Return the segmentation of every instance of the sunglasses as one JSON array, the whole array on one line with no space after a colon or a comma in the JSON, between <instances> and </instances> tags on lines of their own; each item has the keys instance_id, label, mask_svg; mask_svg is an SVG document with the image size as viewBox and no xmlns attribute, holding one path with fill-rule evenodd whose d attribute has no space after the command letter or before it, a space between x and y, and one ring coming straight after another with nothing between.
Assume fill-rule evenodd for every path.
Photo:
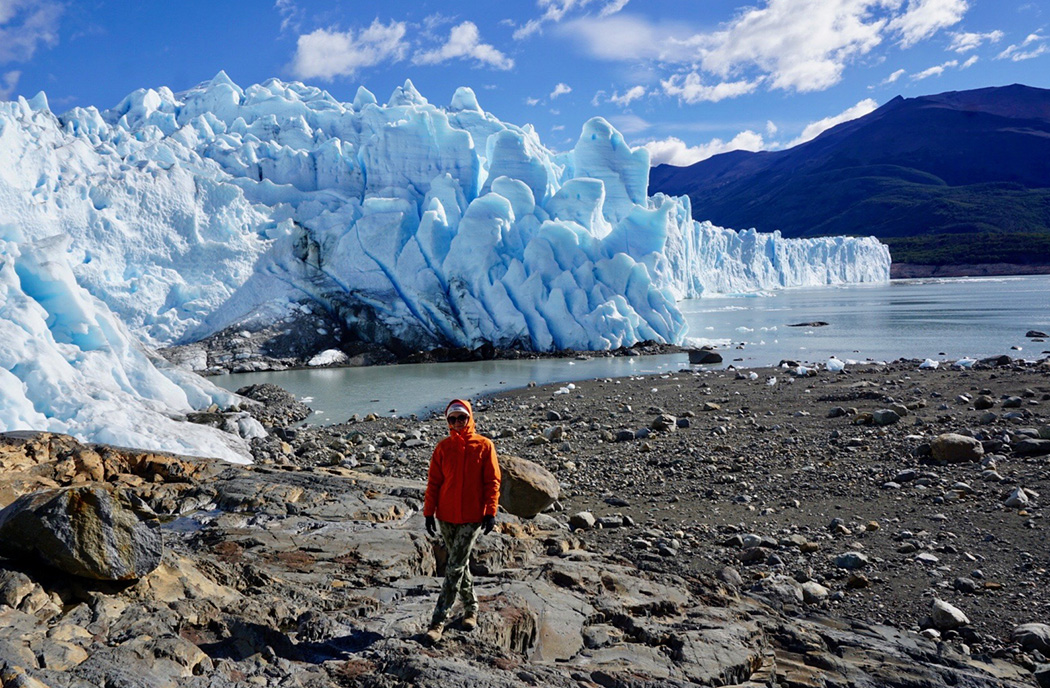
<instances>
[{"instance_id":1,"label":"sunglasses","mask_svg":"<svg viewBox=\"0 0 1050 688\"><path fill-rule=\"evenodd\" d=\"M447 422L451 425L468 422L467 421L470 416L459 414L455 415L447 416Z\"/></svg>"}]
</instances>

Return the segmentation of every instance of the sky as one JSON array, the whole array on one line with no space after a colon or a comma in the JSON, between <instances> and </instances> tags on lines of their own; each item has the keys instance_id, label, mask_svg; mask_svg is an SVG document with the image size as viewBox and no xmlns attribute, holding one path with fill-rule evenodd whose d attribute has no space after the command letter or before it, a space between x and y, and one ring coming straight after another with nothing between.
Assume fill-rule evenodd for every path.
<instances>
[{"instance_id":1,"label":"sky","mask_svg":"<svg viewBox=\"0 0 1050 688\"><path fill-rule=\"evenodd\" d=\"M179 93L224 71L242 88L274 77L321 87L342 101L352 101L359 85L370 89L382 103L408 78L433 105L447 105L459 85L473 88L483 109L512 124L532 124L546 146L556 151L572 149L585 121L599 115L611 122L632 146L648 147L653 163L689 164L727 150L779 150L806 141L839 122L862 116L899 95L906 97L1016 83L1050 89L1050 0L751 0L548 0L507 0L461 3L432 0L178 0L0 0L0 100L46 92L52 110L59 114L75 106L111 108L136 89L166 86Z\"/></svg>"}]
</instances>

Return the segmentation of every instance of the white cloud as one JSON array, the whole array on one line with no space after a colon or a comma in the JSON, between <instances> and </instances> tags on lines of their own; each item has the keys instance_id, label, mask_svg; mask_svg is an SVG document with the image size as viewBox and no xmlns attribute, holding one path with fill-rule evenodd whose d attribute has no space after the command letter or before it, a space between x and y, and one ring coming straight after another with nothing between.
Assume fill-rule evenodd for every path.
<instances>
[{"instance_id":1,"label":"white cloud","mask_svg":"<svg viewBox=\"0 0 1050 688\"><path fill-rule=\"evenodd\" d=\"M21 75L21 71L13 70L0 75L0 100L5 100L9 99L13 93L19 79Z\"/></svg>"},{"instance_id":2,"label":"white cloud","mask_svg":"<svg viewBox=\"0 0 1050 688\"><path fill-rule=\"evenodd\" d=\"M691 104L702 102L717 102L728 98L732 98L752 92L757 88L759 81L746 81L724 82L713 85L707 85L703 83L699 74L694 71L686 75L674 75L666 80L661 80L661 85L665 94L676 97L685 102Z\"/></svg>"},{"instance_id":3,"label":"white cloud","mask_svg":"<svg viewBox=\"0 0 1050 688\"><path fill-rule=\"evenodd\" d=\"M808 124L797 138L789 143L786 147L792 147L813 139L825 131L841 123L853 120L868 114L879 106L875 100L869 98L861 101L839 114L816 121Z\"/></svg>"},{"instance_id":4,"label":"white cloud","mask_svg":"<svg viewBox=\"0 0 1050 688\"><path fill-rule=\"evenodd\" d=\"M628 4L630 0L610 0L599 12L599 17L606 17L618 13Z\"/></svg>"},{"instance_id":5,"label":"white cloud","mask_svg":"<svg viewBox=\"0 0 1050 688\"><path fill-rule=\"evenodd\" d=\"M413 64L440 64L455 59L465 58L475 60L480 63L501 70L508 70L513 68L515 62L492 45L481 42L479 30L473 22L465 21L451 29L448 41L442 46L434 50L418 53L413 57Z\"/></svg>"},{"instance_id":6,"label":"white cloud","mask_svg":"<svg viewBox=\"0 0 1050 688\"><path fill-rule=\"evenodd\" d=\"M286 30L299 31L303 12L297 5L295 0L275 0L274 6L277 10L281 17L280 30L283 34Z\"/></svg>"},{"instance_id":7,"label":"white cloud","mask_svg":"<svg viewBox=\"0 0 1050 688\"><path fill-rule=\"evenodd\" d=\"M646 87L637 84L622 95L615 91L608 101L626 108L632 101L646 96Z\"/></svg>"},{"instance_id":8,"label":"white cloud","mask_svg":"<svg viewBox=\"0 0 1050 688\"><path fill-rule=\"evenodd\" d=\"M580 43L593 57L604 60L633 62L648 59L677 63L687 63L696 58L696 49L687 44L693 34L687 26L666 22L655 24L640 16L622 14L604 18L584 18L572 20L559 28L559 32L572 40Z\"/></svg>"},{"instance_id":9,"label":"white cloud","mask_svg":"<svg viewBox=\"0 0 1050 688\"><path fill-rule=\"evenodd\" d=\"M1025 40L1020 44L1013 44L1009 46L998 55L996 59L1009 59L1016 62L1034 58L1046 53L1048 49L1046 37L1041 35L1038 31L1027 36Z\"/></svg>"},{"instance_id":10,"label":"white cloud","mask_svg":"<svg viewBox=\"0 0 1050 688\"><path fill-rule=\"evenodd\" d=\"M959 23L969 8L968 0L909 0L906 11L890 20L888 26L890 30L900 34L902 47L908 48L941 30Z\"/></svg>"},{"instance_id":11,"label":"white cloud","mask_svg":"<svg viewBox=\"0 0 1050 688\"><path fill-rule=\"evenodd\" d=\"M526 105L531 106L535 106L539 104L540 100L536 98L531 97L527 97L525 100Z\"/></svg>"},{"instance_id":12,"label":"white cloud","mask_svg":"<svg viewBox=\"0 0 1050 688\"><path fill-rule=\"evenodd\" d=\"M906 69L898 69L892 73L885 79L880 84L884 85L896 82L898 79L906 73Z\"/></svg>"},{"instance_id":13,"label":"white cloud","mask_svg":"<svg viewBox=\"0 0 1050 688\"><path fill-rule=\"evenodd\" d=\"M578 10L582 10L592 4L595 0L537 0L536 4L543 11L540 17L528 21L514 32L513 37L517 41L526 38L539 32L546 23L560 23L566 15ZM619 13L631 0L606 0L599 10L598 16L603 18Z\"/></svg>"},{"instance_id":14,"label":"white cloud","mask_svg":"<svg viewBox=\"0 0 1050 688\"><path fill-rule=\"evenodd\" d=\"M960 65L960 69L966 69L974 65L979 60L978 56L974 55L969 58L964 62Z\"/></svg>"},{"instance_id":15,"label":"white cloud","mask_svg":"<svg viewBox=\"0 0 1050 688\"><path fill-rule=\"evenodd\" d=\"M609 117L609 120L617 130L624 134L636 134L650 129L652 125L646 120L634 114L623 114Z\"/></svg>"},{"instance_id":16,"label":"white cloud","mask_svg":"<svg viewBox=\"0 0 1050 688\"><path fill-rule=\"evenodd\" d=\"M549 95L550 100L553 100L562 95L564 95L572 92L572 88L564 83L558 83L553 90Z\"/></svg>"},{"instance_id":17,"label":"white cloud","mask_svg":"<svg viewBox=\"0 0 1050 688\"><path fill-rule=\"evenodd\" d=\"M15 61L26 61L32 58L37 48L41 46L52 47L58 43L58 24L64 8L62 4L48 0L0 0L0 64Z\"/></svg>"},{"instance_id":18,"label":"white cloud","mask_svg":"<svg viewBox=\"0 0 1050 688\"><path fill-rule=\"evenodd\" d=\"M384 26L377 18L370 26L356 33L352 30L342 32L329 29L321 29L299 36L292 66L292 73L299 78L333 79L338 76L352 76L360 69L374 66L386 61L398 61L404 58L409 45L405 42L406 24L394 21Z\"/></svg>"},{"instance_id":19,"label":"white cloud","mask_svg":"<svg viewBox=\"0 0 1050 688\"><path fill-rule=\"evenodd\" d=\"M775 136L779 129L775 123L771 120L767 120L766 127L766 135L771 137Z\"/></svg>"},{"instance_id":20,"label":"white cloud","mask_svg":"<svg viewBox=\"0 0 1050 688\"><path fill-rule=\"evenodd\" d=\"M1002 39L1004 32L997 30L986 33L981 33L961 32L952 34L952 42L949 47L950 50L960 53L968 52L977 48L984 43L995 43Z\"/></svg>"},{"instance_id":21,"label":"white cloud","mask_svg":"<svg viewBox=\"0 0 1050 688\"><path fill-rule=\"evenodd\" d=\"M752 67L769 76L769 84L772 88L802 92L823 90L839 82L847 63L869 52L881 42L885 19L876 18L872 10L881 3L877 0L770 0L765 7L751 9L741 14L724 30L700 38L696 41L700 50L702 67L706 70L723 77L746 67Z\"/></svg>"},{"instance_id":22,"label":"white cloud","mask_svg":"<svg viewBox=\"0 0 1050 688\"><path fill-rule=\"evenodd\" d=\"M917 81L936 76L941 76L946 69L957 67L959 63L957 60L951 60L939 65L933 66L910 76L911 79Z\"/></svg>"},{"instance_id":23,"label":"white cloud","mask_svg":"<svg viewBox=\"0 0 1050 688\"><path fill-rule=\"evenodd\" d=\"M680 22L666 19L655 21L625 12L612 17L579 17L563 23L558 30L584 48L593 58L633 63L648 61L666 68L678 69L680 73L667 79L673 88L684 88L685 70L697 75L695 84L709 80L738 86L763 84L768 88L799 92L822 91L840 82L847 66L865 57L891 36L899 38L900 45L908 47L960 22L970 6L969 0L756 0L752 6L741 8L732 19L714 30L699 31ZM690 98L679 96L687 102L701 102L712 99L701 89Z\"/></svg>"},{"instance_id":24,"label":"white cloud","mask_svg":"<svg viewBox=\"0 0 1050 688\"><path fill-rule=\"evenodd\" d=\"M746 130L738 134L728 142L716 138L705 144L690 146L676 137L669 137L663 140L647 142L642 146L650 152L650 165L668 164L679 166L687 166L721 153L737 150L758 151L763 149L765 145L762 135L750 130Z\"/></svg>"}]
</instances>

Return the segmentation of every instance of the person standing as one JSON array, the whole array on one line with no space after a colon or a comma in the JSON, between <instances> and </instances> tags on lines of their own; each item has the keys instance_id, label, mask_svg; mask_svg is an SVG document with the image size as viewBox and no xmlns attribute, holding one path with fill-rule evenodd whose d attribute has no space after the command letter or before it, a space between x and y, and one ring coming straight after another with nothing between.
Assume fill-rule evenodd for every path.
<instances>
[{"instance_id":1,"label":"person standing","mask_svg":"<svg viewBox=\"0 0 1050 688\"><path fill-rule=\"evenodd\" d=\"M469 568L469 560L472 548L481 533L489 533L494 529L500 494L501 474L493 442L477 433L470 402L456 398L446 406L445 417L449 427L449 435L436 446L430 462L423 510L427 533L436 537L439 528L448 553L445 579L425 637L433 644L442 638L444 626L458 593L465 609L462 624L464 630L471 631L477 626L478 600L473 588L473 578Z\"/></svg>"}]
</instances>

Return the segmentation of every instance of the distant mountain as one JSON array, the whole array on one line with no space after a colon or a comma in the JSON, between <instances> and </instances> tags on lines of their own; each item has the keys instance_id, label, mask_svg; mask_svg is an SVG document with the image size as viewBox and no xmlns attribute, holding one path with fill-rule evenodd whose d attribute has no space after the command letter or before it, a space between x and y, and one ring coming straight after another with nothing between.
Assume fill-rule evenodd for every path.
<instances>
[{"instance_id":1,"label":"distant mountain","mask_svg":"<svg viewBox=\"0 0 1050 688\"><path fill-rule=\"evenodd\" d=\"M781 231L785 236L875 235L890 245L895 263L942 265L1003 263L1050 266L1050 90L1014 85L904 99L898 96L870 114L832 128L811 141L783 151L753 153L737 151L719 155L687 167L657 166L650 173L650 191L691 197L693 217L719 225Z\"/></svg>"}]
</instances>

